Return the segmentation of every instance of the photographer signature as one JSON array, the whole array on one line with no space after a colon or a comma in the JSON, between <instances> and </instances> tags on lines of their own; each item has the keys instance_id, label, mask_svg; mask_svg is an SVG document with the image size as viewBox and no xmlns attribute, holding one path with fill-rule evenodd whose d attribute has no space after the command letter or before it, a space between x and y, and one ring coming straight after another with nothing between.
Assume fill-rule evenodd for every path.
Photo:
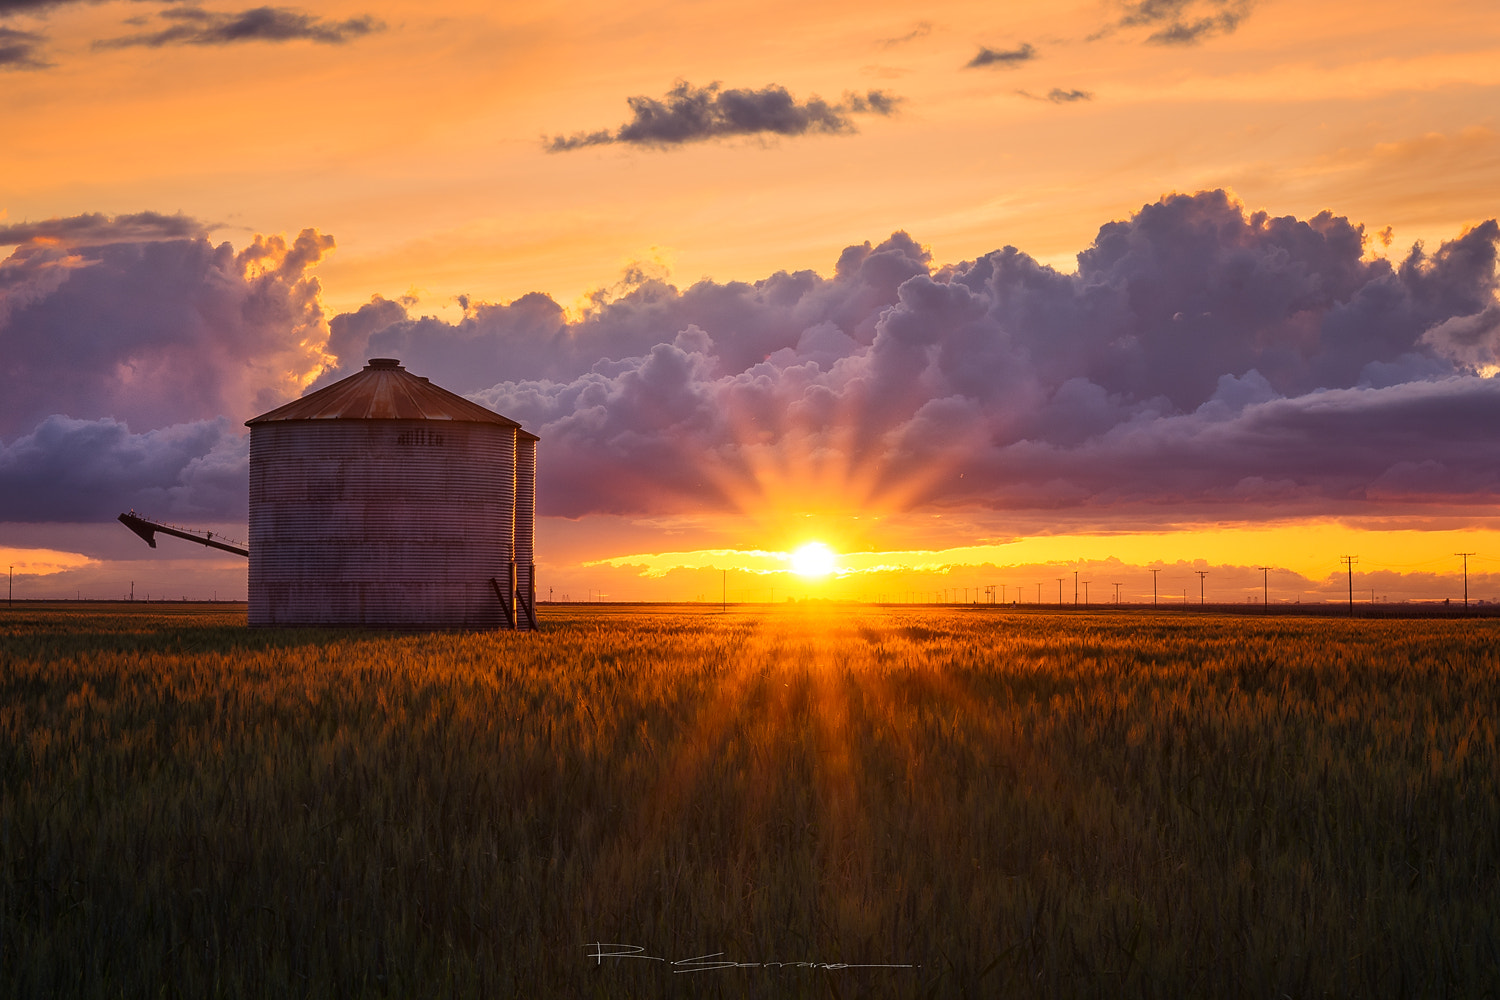
<instances>
[{"instance_id":1,"label":"photographer signature","mask_svg":"<svg viewBox=\"0 0 1500 1000\"><path fill-rule=\"evenodd\" d=\"M799 961L791 962L738 962L720 958L725 952L716 952L669 962L674 974L719 970L733 968L798 968L827 970L831 971L866 968L921 968L916 964L880 963L856 963ZM594 942L584 946L589 950L587 957L595 960L601 966L604 959L632 959L667 962L665 958L644 954L644 946L615 943Z\"/></svg>"}]
</instances>

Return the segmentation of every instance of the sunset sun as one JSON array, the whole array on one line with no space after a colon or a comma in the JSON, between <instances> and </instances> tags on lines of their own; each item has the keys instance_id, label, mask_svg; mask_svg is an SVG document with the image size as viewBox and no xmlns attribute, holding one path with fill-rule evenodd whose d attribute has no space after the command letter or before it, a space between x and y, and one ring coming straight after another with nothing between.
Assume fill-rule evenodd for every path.
<instances>
[{"instance_id":1,"label":"sunset sun","mask_svg":"<svg viewBox=\"0 0 1500 1000\"><path fill-rule=\"evenodd\" d=\"M820 578L828 575L836 570L836 555L825 543L813 541L805 544L791 553L791 567L794 573L807 578Z\"/></svg>"}]
</instances>

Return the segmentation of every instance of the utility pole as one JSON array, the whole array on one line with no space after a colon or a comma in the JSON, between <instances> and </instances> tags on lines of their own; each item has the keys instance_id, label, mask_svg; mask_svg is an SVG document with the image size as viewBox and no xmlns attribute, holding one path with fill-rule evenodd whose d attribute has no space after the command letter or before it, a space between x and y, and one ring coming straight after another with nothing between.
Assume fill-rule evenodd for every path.
<instances>
[{"instance_id":1,"label":"utility pole","mask_svg":"<svg viewBox=\"0 0 1500 1000\"><path fill-rule=\"evenodd\" d=\"M1092 581L1084 580L1082 582L1084 590L1084 605L1086 609L1089 606L1088 591L1088 584Z\"/></svg>"},{"instance_id":2,"label":"utility pole","mask_svg":"<svg viewBox=\"0 0 1500 1000\"><path fill-rule=\"evenodd\" d=\"M1077 570L1074 571L1075 583L1075 607L1078 603L1078 597L1079 575Z\"/></svg>"},{"instance_id":3,"label":"utility pole","mask_svg":"<svg viewBox=\"0 0 1500 1000\"><path fill-rule=\"evenodd\" d=\"M1120 589L1121 584L1115 581L1112 585L1115 587L1115 596L1114 603L1119 606L1120 600Z\"/></svg>"},{"instance_id":4,"label":"utility pole","mask_svg":"<svg viewBox=\"0 0 1500 1000\"><path fill-rule=\"evenodd\" d=\"M1463 558L1464 597L1464 608L1467 609L1468 605L1467 570L1467 556L1477 554L1473 552L1464 552L1455 554Z\"/></svg>"},{"instance_id":5,"label":"utility pole","mask_svg":"<svg viewBox=\"0 0 1500 1000\"><path fill-rule=\"evenodd\" d=\"M1195 571L1200 577L1200 607L1204 606L1205 601L1204 592L1204 580L1209 571Z\"/></svg>"},{"instance_id":6,"label":"utility pole","mask_svg":"<svg viewBox=\"0 0 1500 1000\"><path fill-rule=\"evenodd\" d=\"M1354 608L1352 598L1352 566L1358 559L1358 555L1346 555L1341 557L1341 561L1345 563L1348 576L1348 599L1349 613L1351 617L1354 615Z\"/></svg>"},{"instance_id":7,"label":"utility pole","mask_svg":"<svg viewBox=\"0 0 1500 1000\"><path fill-rule=\"evenodd\" d=\"M1059 597L1059 607L1063 607L1063 588L1064 578L1057 578Z\"/></svg>"},{"instance_id":8,"label":"utility pole","mask_svg":"<svg viewBox=\"0 0 1500 1000\"><path fill-rule=\"evenodd\" d=\"M1157 591L1158 575L1161 569L1157 568L1151 570L1153 577L1153 607L1157 606Z\"/></svg>"},{"instance_id":9,"label":"utility pole","mask_svg":"<svg viewBox=\"0 0 1500 1000\"><path fill-rule=\"evenodd\" d=\"M1268 579L1268 571L1269 567L1265 566L1259 566L1255 568L1262 569L1263 575L1263 609L1267 609Z\"/></svg>"},{"instance_id":10,"label":"utility pole","mask_svg":"<svg viewBox=\"0 0 1500 1000\"><path fill-rule=\"evenodd\" d=\"M12 564L9 569L9 581L8 606L13 606L13 590L14 568Z\"/></svg>"},{"instance_id":11,"label":"utility pole","mask_svg":"<svg viewBox=\"0 0 1500 1000\"><path fill-rule=\"evenodd\" d=\"M1040 605L1041 603L1041 590L1042 584L1039 582L1036 584L1038 597L1037 598L1037 604Z\"/></svg>"},{"instance_id":12,"label":"utility pole","mask_svg":"<svg viewBox=\"0 0 1500 1000\"><path fill-rule=\"evenodd\" d=\"M727 569L721 571L721 613L727 612Z\"/></svg>"}]
</instances>

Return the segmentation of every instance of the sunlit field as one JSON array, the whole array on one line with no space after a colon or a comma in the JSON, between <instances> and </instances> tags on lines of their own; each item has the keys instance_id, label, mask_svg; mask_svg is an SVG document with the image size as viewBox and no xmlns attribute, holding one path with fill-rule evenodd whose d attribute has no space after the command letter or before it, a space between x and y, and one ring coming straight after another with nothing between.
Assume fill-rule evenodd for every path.
<instances>
[{"instance_id":1,"label":"sunlit field","mask_svg":"<svg viewBox=\"0 0 1500 1000\"><path fill-rule=\"evenodd\" d=\"M0 608L0 996L1063 997L1493 996L1500 992L1500 621L840 608L735 610L545 607L539 635L246 630L242 609L161 605L130 609Z\"/></svg>"}]
</instances>

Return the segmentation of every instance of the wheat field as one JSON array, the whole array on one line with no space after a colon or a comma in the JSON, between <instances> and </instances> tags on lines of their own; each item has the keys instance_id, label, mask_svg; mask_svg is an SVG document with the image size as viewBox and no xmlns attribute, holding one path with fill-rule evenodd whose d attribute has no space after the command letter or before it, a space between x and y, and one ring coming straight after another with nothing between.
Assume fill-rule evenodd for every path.
<instances>
[{"instance_id":1,"label":"wheat field","mask_svg":"<svg viewBox=\"0 0 1500 1000\"><path fill-rule=\"evenodd\" d=\"M56 606L0 610L0 997L1067 997L1500 996L1500 620L1371 620L812 606L750 609L549 607L537 635L245 629L243 609L164 605L85 609Z\"/></svg>"}]
</instances>

